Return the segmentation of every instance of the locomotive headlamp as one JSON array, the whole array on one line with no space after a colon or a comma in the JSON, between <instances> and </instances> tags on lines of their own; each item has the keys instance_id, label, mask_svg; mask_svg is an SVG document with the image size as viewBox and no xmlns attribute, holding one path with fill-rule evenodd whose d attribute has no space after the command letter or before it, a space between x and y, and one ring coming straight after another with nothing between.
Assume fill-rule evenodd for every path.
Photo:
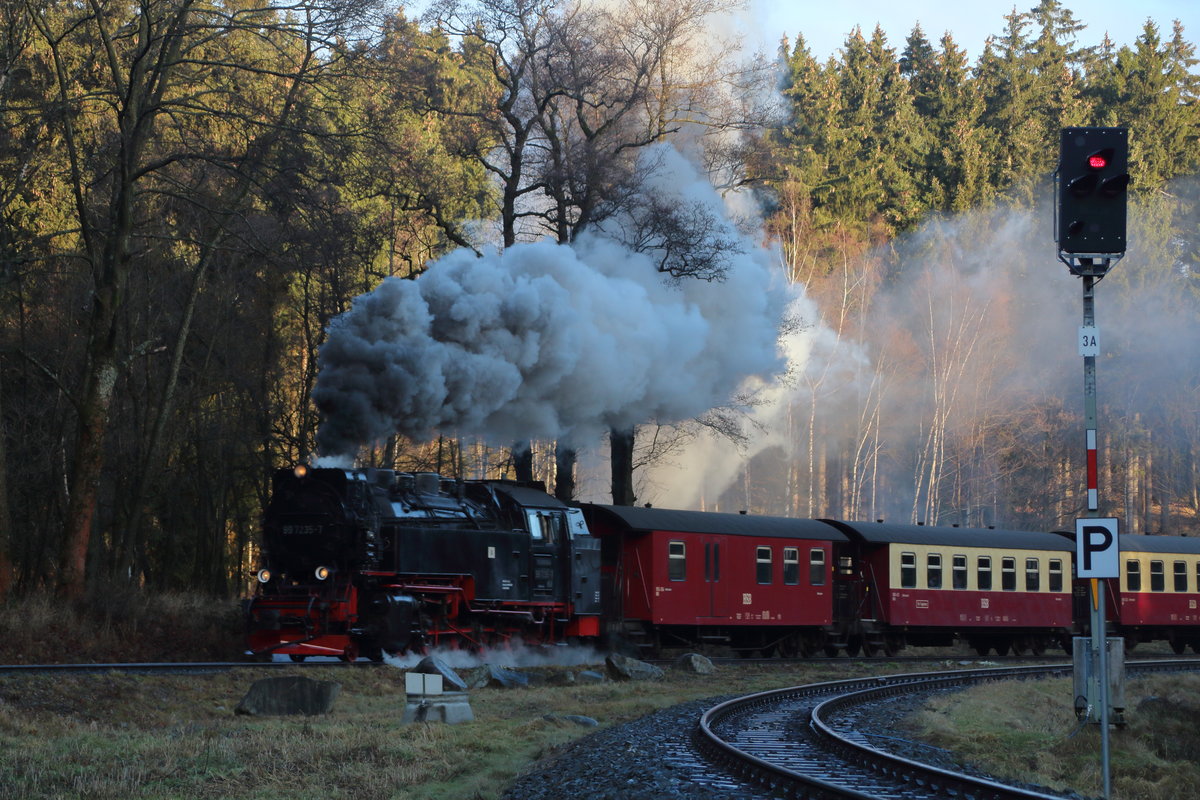
<instances>
[{"instance_id":1,"label":"locomotive headlamp","mask_svg":"<svg viewBox=\"0 0 1200 800\"><path fill-rule=\"evenodd\" d=\"M326 580L330 575L330 569L325 566L318 566L314 572L315 579L322 581Z\"/></svg>"},{"instance_id":2,"label":"locomotive headlamp","mask_svg":"<svg viewBox=\"0 0 1200 800\"><path fill-rule=\"evenodd\" d=\"M263 569L259 570L256 576L258 581L263 584L268 583L272 576L272 574L269 569Z\"/></svg>"},{"instance_id":3,"label":"locomotive headlamp","mask_svg":"<svg viewBox=\"0 0 1200 800\"><path fill-rule=\"evenodd\" d=\"M304 464L299 464L294 469L294 476L297 478L303 478L307 476L308 470L308 466Z\"/></svg>"}]
</instances>

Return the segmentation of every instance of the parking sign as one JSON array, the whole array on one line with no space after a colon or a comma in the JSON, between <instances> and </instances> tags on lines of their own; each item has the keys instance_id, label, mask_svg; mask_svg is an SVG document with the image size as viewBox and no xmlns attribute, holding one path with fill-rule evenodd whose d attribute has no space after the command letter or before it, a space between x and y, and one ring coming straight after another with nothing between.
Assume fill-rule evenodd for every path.
<instances>
[{"instance_id":1,"label":"parking sign","mask_svg":"<svg viewBox=\"0 0 1200 800\"><path fill-rule=\"evenodd\" d=\"M1118 520L1114 518L1086 518L1076 520L1076 575L1081 578L1119 578L1119 568Z\"/></svg>"}]
</instances>

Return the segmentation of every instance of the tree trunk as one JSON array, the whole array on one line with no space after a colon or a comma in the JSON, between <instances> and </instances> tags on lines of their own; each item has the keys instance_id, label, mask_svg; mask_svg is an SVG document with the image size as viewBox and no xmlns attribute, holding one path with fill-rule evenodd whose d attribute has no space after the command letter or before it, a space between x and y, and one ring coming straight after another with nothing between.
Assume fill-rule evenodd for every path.
<instances>
[{"instance_id":1,"label":"tree trunk","mask_svg":"<svg viewBox=\"0 0 1200 800\"><path fill-rule=\"evenodd\" d=\"M0 426L0 604L8 596L13 580L11 553L12 530L11 517L8 502L6 448L4 430ZM0 403L4 394L0 389ZM0 419L4 418L0 413Z\"/></svg>"},{"instance_id":2,"label":"tree trunk","mask_svg":"<svg viewBox=\"0 0 1200 800\"><path fill-rule=\"evenodd\" d=\"M612 498L615 505L631 506L637 503L633 488L633 467L634 431L630 429L621 431L610 429L610 454Z\"/></svg>"},{"instance_id":3,"label":"tree trunk","mask_svg":"<svg viewBox=\"0 0 1200 800\"><path fill-rule=\"evenodd\" d=\"M71 472L69 505L65 525L58 580L59 594L69 598L82 597L86 579L86 563L97 500L99 482L104 463L104 443L109 413L118 372L112 353L102 346L102 351L92 362L94 366L88 380L85 395L79 409L79 426L74 464Z\"/></svg>"},{"instance_id":4,"label":"tree trunk","mask_svg":"<svg viewBox=\"0 0 1200 800\"><path fill-rule=\"evenodd\" d=\"M524 441L513 444L512 456L516 481L529 482L533 481L533 455L530 441Z\"/></svg>"}]
</instances>

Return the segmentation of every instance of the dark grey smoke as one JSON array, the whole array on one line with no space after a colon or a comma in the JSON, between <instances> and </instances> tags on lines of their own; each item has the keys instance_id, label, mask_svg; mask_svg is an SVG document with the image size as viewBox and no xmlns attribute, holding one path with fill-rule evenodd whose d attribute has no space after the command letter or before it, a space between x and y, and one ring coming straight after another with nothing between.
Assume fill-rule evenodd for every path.
<instances>
[{"instance_id":1,"label":"dark grey smoke","mask_svg":"<svg viewBox=\"0 0 1200 800\"><path fill-rule=\"evenodd\" d=\"M396 433L422 441L442 431L502 442L533 438L553 438L586 444L611 426L627 427L653 419L678 422L725 402L746 376L771 374L783 367L776 340L787 297L768 253L744 239L723 281L664 281L650 258L600 236L584 237L570 247L546 241L519 245L480 258L470 251L456 251L433 263L417 280L388 279L332 323L319 357L319 377L312 396L323 416L317 444L322 457L351 456L361 446ZM711 187L670 150L657 154L669 168L658 178L684 201L700 201L719 212L723 205ZM741 236L721 211L728 237Z\"/></svg>"}]
</instances>

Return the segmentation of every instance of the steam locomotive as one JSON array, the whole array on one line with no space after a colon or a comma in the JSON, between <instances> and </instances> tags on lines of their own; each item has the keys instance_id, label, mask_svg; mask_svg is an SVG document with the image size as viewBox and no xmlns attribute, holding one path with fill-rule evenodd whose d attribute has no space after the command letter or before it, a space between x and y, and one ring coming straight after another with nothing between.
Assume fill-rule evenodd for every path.
<instances>
[{"instance_id":1,"label":"steam locomotive","mask_svg":"<svg viewBox=\"0 0 1200 800\"><path fill-rule=\"evenodd\" d=\"M257 574L259 589L246 605L249 650L256 654L283 653L298 661L310 655L381 659L383 652L404 652L447 644L477 648L514 641L545 643L596 638L600 632L599 542L589 534L580 509L567 507L540 487L505 481L452 481L430 473L409 474L379 469L345 470L300 466L276 471L263 525L266 564Z\"/></svg>"},{"instance_id":2,"label":"steam locomotive","mask_svg":"<svg viewBox=\"0 0 1200 800\"><path fill-rule=\"evenodd\" d=\"M1041 652L1087 633L1089 596L1087 584L1073 579L1074 542L1068 534L802 519L591 504L568 506L547 493L542 485L499 480L464 481L378 469L333 469L302 466L277 471L263 523L265 562L246 610L248 652L258 656L335 656L345 660L446 647L473 649L581 642L651 654L675 647L752 654L891 654L906 646L943 646L963 641L979 653ZM1162 536L1121 536L1122 577L1108 582L1109 634L1125 636L1127 649L1142 641L1166 640L1176 652L1200 647L1200 539Z\"/></svg>"}]
</instances>

